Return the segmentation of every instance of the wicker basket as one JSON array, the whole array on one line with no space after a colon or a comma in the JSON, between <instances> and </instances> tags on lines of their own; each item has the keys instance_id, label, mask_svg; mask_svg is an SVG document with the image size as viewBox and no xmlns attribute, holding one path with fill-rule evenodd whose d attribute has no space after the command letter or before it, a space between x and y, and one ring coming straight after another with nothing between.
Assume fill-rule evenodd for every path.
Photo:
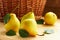
<instances>
[{"instance_id":1,"label":"wicker basket","mask_svg":"<svg viewBox=\"0 0 60 40\"><path fill-rule=\"evenodd\" d=\"M35 14L35 16L41 16L46 2L46 0L0 0L0 21L2 21L4 16L5 16L5 14L13 12L17 15L18 18L22 17L22 16L28 12L32 11L33 10Z\"/></svg>"}]
</instances>

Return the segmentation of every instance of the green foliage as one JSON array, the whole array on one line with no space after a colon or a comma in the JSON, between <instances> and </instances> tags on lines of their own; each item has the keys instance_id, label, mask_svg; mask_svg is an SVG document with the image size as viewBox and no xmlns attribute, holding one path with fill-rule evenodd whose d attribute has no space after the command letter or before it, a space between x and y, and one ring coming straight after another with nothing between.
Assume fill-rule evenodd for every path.
<instances>
[{"instance_id":1,"label":"green foliage","mask_svg":"<svg viewBox=\"0 0 60 40\"><path fill-rule=\"evenodd\" d=\"M22 29L19 30L19 34L21 37L25 37L24 38L29 36L29 34L26 30Z\"/></svg>"},{"instance_id":2,"label":"green foliage","mask_svg":"<svg viewBox=\"0 0 60 40\"><path fill-rule=\"evenodd\" d=\"M4 22L5 24L9 21L10 17L10 14L6 14L4 17Z\"/></svg>"},{"instance_id":3,"label":"green foliage","mask_svg":"<svg viewBox=\"0 0 60 40\"><path fill-rule=\"evenodd\" d=\"M7 33L6 31L6 35L11 36L12 36L16 35L15 31L11 30L10 29Z\"/></svg>"},{"instance_id":4,"label":"green foliage","mask_svg":"<svg viewBox=\"0 0 60 40\"><path fill-rule=\"evenodd\" d=\"M43 24L45 22L43 21L45 20L41 19L36 21L38 25L39 24Z\"/></svg>"}]
</instances>

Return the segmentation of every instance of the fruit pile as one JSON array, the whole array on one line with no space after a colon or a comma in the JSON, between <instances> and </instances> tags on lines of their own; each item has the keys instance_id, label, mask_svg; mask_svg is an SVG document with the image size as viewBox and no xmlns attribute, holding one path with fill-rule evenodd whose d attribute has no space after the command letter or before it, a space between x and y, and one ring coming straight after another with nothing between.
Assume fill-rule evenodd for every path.
<instances>
[{"instance_id":1,"label":"fruit pile","mask_svg":"<svg viewBox=\"0 0 60 40\"><path fill-rule=\"evenodd\" d=\"M8 14L4 17L5 28L7 32L6 31L6 35L13 36L11 35L16 35L16 33L20 33L18 34L22 37L32 36L36 36L37 32L38 34L37 30L38 32L37 28L37 24L35 20L34 13L32 12L30 12L28 13L22 17L21 22L20 22L14 13Z\"/></svg>"},{"instance_id":2,"label":"fruit pile","mask_svg":"<svg viewBox=\"0 0 60 40\"><path fill-rule=\"evenodd\" d=\"M30 12L28 13L22 17L21 22L19 20L14 13L12 13L5 15L4 20L6 32L6 35L11 36L16 35L16 33L20 33L18 34L22 37L35 36L38 34L38 29L37 24L44 24L44 21L46 25L47 24L52 25L56 22L57 18L56 14L55 14L52 12L45 13L47 14L45 15L44 19L41 19L36 21L35 19L34 12ZM46 33L51 33L51 31L49 30L47 31L44 32Z\"/></svg>"}]
</instances>

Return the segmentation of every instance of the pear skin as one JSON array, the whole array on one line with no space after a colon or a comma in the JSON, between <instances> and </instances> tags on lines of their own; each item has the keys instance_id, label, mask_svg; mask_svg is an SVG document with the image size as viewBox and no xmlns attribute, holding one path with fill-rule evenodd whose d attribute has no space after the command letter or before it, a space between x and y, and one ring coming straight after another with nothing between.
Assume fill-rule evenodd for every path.
<instances>
[{"instance_id":1,"label":"pear skin","mask_svg":"<svg viewBox=\"0 0 60 40\"><path fill-rule=\"evenodd\" d=\"M54 25L56 23L57 19L57 15L56 14L52 12L48 12L48 14L47 12L44 18L45 24L52 25Z\"/></svg>"},{"instance_id":2,"label":"pear skin","mask_svg":"<svg viewBox=\"0 0 60 40\"><path fill-rule=\"evenodd\" d=\"M21 20L21 22L26 19L34 19L35 21L34 12L29 12L23 16Z\"/></svg>"},{"instance_id":3,"label":"pear skin","mask_svg":"<svg viewBox=\"0 0 60 40\"><path fill-rule=\"evenodd\" d=\"M15 14L11 13L10 16L11 16L10 19L6 25L5 23L5 28L7 31L12 30L16 32L18 32L18 31L20 28L20 22L16 16Z\"/></svg>"},{"instance_id":4,"label":"pear skin","mask_svg":"<svg viewBox=\"0 0 60 40\"><path fill-rule=\"evenodd\" d=\"M38 30L36 21L32 19L27 19L22 22L21 23L22 29L24 29L32 36L36 36L37 33L38 35Z\"/></svg>"}]
</instances>

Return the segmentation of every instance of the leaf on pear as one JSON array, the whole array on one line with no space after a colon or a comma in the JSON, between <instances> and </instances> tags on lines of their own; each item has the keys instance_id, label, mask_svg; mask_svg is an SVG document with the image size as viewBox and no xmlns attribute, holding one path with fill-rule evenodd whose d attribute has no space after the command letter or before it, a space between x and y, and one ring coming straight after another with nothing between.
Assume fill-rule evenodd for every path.
<instances>
[{"instance_id":1,"label":"leaf on pear","mask_svg":"<svg viewBox=\"0 0 60 40\"><path fill-rule=\"evenodd\" d=\"M41 20L36 20L37 24L43 24L44 23L44 19L39 19Z\"/></svg>"},{"instance_id":2,"label":"leaf on pear","mask_svg":"<svg viewBox=\"0 0 60 40\"><path fill-rule=\"evenodd\" d=\"M10 14L6 14L4 17L4 22L5 24L9 21L10 17Z\"/></svg>"},{"instance_id":3,"label":"leaf on pear","mask_svg":"<svg viewBox=\"0 0 60 40\"><path fill-rule=\"evenodd\" d=\"M6 35L11 36L17 35L16 34L16 32L12 30L8 30L10 31L6 32Z\"/></svg>"},{"instance_id":4,"label":"leaf on pear","mask_svg":"<svg viewBox=\"0 0 60 40\"><path fill-rule=\"evenodd\" d=\"M22 29L19 30L19 34L21 37L25 37L24 38L29 36L29 34L26 30Z\"/></svg>"}]
</instances>

